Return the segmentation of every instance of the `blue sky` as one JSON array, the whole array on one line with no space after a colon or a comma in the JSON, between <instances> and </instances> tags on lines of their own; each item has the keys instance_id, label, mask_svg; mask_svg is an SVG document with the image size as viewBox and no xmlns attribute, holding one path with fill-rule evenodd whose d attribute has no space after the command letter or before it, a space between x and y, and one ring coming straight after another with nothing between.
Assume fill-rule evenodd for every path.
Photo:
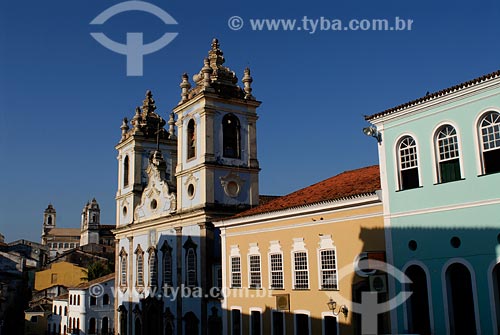
<instances>
[{"instance_id":1,"label":"blue sky","mask_svg":"<svg viewBox=\"0 0 500 335\"><path fill-rule=\"evenodd\" d=\"M365 125L363 115L375 113L442 88L500 69L500 2L491 0L472 3L464 1L312 1L292 3L288 1L150 1L170 14L179 24L167 25L151 14L134 11L119 14L98 27L89 24L100 12L121 1L74 0L32 1L18 0L0 2L0 214L0 232L10 241L21 238L40 241L42 214L49 201L57 209L59 227L78 227L81 210L86 201L95 197L101 205L102 223L114 223L117 166L114 145L119 141L121 118L133 116L135 106L140 105L146 90L151 88L159 111L165 118L180 99L180 76L184 71L192 75L200 70L213 37L219 38L227 65L241 78L246 65L252 68L254 95L263 102L258 123L258 153L261 166L260 185L262 194L285 194L346 170L378 163L376 142L362 134L361 130ZM348 19L401 18L414 20L411 31L317 31L313 34L303 31L252 31L248 20L252 18L285 18L301 20L305 15L309 18ZM88 33L98 31L123 44L126 32L143 32L146 44L155 40L167 32L179 32L173 42L157 52L144 57L144 76L126 77L125 56L114 53L97 43ZM240 31L228 29L227 20L236 14L246 22Z\"/></svg>"}]
</instances>

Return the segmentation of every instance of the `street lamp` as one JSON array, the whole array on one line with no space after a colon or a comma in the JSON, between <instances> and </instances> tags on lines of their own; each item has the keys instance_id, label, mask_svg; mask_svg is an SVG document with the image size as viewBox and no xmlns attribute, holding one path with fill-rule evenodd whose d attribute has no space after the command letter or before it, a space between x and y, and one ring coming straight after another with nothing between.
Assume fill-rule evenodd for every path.
<instances>
[{"instance_id":1,"label":"street lamp","mask_svg":"<svg viewBox=\"0 0 500 335\"><path fill-rule=\"evenodd\" d=\"M363 128L363 133L368 136L374 137L377 141L379 144L382 140L382 137L380 132L374 127L372 126L367 127Z\"/></svg>"},{"instance_id":2,"label":"street lamp","mask_svg":"<svg viewBox=\"0 0 500 335\"><path fill-rule=\"evenodd\" d=\"M337 312L335 311L337 308L337 303L331 297L327 303L328 308L331 310L334 316L338 316L341 312L344 316L345 317L347 317L348 313L348 309L347 306L343 305L339 306L339 308Z\"/></svg>"}]
</instances>

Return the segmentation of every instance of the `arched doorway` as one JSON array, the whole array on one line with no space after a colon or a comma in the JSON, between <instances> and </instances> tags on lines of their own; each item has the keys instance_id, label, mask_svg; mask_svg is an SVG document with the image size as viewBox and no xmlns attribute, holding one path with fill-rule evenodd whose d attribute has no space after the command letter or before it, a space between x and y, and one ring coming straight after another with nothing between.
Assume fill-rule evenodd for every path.
<instances>
[{"instance_id":1,"label":"arched doorway","mask_svg":"<svg viewBox=\"0 0 500 335\"><path fill-rule=\"evenodd\" d=\"M101 331L102 335L108 335L109 331L109 322L108 317L104 317L102 321Z\"/></svg>"},{"instance_id":2,"label":"arched doorway","mask_svg":"<svg viewBox=\"0 0 500 335\"><path fill-rule=\"evenodd\" d=\"M497 263L493 269L492 274L493 280L494 302L496 317L496 328L498 333L500 334L500 263Z\"/></svg>"},{"instance_id":3,"label":"arched doorway","mask_svg":"<svg viewBox=\"0 0 500 335\"><path fill-rule=\"evenodd\" d=\"M446 274L448 314L450 329L450 333L454 335L472 335L477 334L476 330L475 309L473 294L472 280L470 272L466 266L460 263L455 263L447 267Z\"/></svg>"},{"instance_id":4,"label":"arched doorway","mask_svg":"<svg viewBox=\"0 0 500 335\"><path fill-rule=\"evenodd\" d=\"M428 296L427 279L425 271L419 265L410 265L405 272L406 276L408 276L412 283L407 286L406 291L412 292L412 294L406 303L406 309L408 321L408 332L417 334L426 335L431 333L430 318L430 313Z\"/></svg>"},{"instance_id":5,"label":"arched doorway","mask_svg":"<svg viewBox=\"0 0 500 335\"><path fill-rule=\"evenodd\" d=\"M142 326L141 321L139 317L138 316L135 320L134 331L135 329L135 335L141 335L142 333Z\"/></svg>"},{"instance_id":6,"label":"arched doorway","mask_svg":"<svg viewBox=\"0 0 500 335\"><path fill-rule=\"evenodd\" d=\"M94 318L90 318L89 323L89 334L96 334L96 319Z\"/></svg>"}]
</instances>

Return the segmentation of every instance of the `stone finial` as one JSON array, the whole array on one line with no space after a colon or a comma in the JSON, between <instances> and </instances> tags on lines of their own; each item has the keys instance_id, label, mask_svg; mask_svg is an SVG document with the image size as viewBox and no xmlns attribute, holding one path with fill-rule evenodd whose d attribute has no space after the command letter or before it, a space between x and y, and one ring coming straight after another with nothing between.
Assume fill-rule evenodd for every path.
<instances>
[{"instance_id":1,"label":"stone finial","mask_svg":"<svg viewBox=\"0 0 500 335\"><path fill-rule=\"evenodd\" d=\"M225 62L225 58L223 57L223 53L221 49L220 50L220 45L218 40L219 39L215 38L212 41L211 45L211 49L209 52L210 67L215 68L221 65Z\"/></svg>"},{"instance_id":2,"label":"stone finial","mask_svg":"<svg viewBox=\"0 0 500 335\"><path fill-rule=\"evenodd\" d=\"M210 75L212 74L213 70L210 66L210 62L208 58L205 58L204 61L204 65L202 69L201 68L201 72L203 76L203 86L206 88L210 87L211 81Z\"/></svg>"},{"instance_id":3,"label":"stone finial","mask_svg":"<svg viewBox=\"0 0 500 335\"><path fill-rule=\"evenodd\" d=\"M128 119L125 117L122 122L121 129L121 136L122 134L121 140L124 140L126 137L127 133L129 129L128 123Z\"/></svg>"},{"instance_id":4,"label":"stone finial","mask_svg":"<svg viewBox=\"0 0 500 335\"><path fill-rule=\"evenodd\" d=\"M253 78L251 76L250 70L247 66L244 71L244 75L242 79L242 81L244 85L245 99L251 100L255 100L255 99L251 93L252 92L251 83L253 82Z\"/></svg>"},{"instance_id":5,"label":"stone finial","mask_svg":"<svg viewBox=\"0 0 500 335\"><path fill-rule=\"evenodd\" d=\"M174 124L175 126L174 112L171 112L170 115L170 117L168 121L169 127L169 138L171 139L175 139L175 131Z\"/></svg>"},{"instance_id":6,"label":"stone finial","mask_svg":"<svg viewBox=\"0 0 500 335\"><path fill-rule=\"evenodd\" d=\"M182 76L182 81L180 85L181 89L181 103L182 103L188 100L188 95L190 87L191 89L191 85L189 82L189 78L187 73L184 73Z\"/></svg>"},{"instance_id":7,"label":"stone finial","mask_svg":"<svg viewBox=\"0 0 500 335\"><path fill-rule=\"evenodd\" d=\"M150 113L155 111L156 110L155 101L153 98L153 95L151 91L149 90L147 90L145 99L143 101L142 111L147 115Z\"/></svg>"}]
</instances>

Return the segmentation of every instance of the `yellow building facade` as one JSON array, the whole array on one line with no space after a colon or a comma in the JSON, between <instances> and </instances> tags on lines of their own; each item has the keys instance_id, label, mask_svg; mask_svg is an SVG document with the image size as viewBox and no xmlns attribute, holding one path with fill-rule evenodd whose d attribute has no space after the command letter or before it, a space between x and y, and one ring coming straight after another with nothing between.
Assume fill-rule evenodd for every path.
<instances>
[{"instance_id":1,"label":"yellow building facade","mask_svg":"<svg viewBox=\"0 0 500 335\"><path fill-rule=\"evenodd\" d=\"M373 289L370 285L375 275L384 286L386 279L379 272L358 269L361 259L385 260L385 243L383 225L383 210L379 191L380 187L378 165L344 173L242 213L230 219L217 222L216 226L221 228L223 281L223 310L224 334L353 334L360 333L360 318L353 310L353 301L360 301L361 292ZM383 332L388 323L387 318L380 317L379 330ZM386 301L384 287L378 287L381 300ZM331 310L333 300L337 305Z\"/></svg>"},{"instance_id":2,"label":"yellow building facade","mask_svg":"<svg viewBox=\"0 0 500 335\"><path fill-rule=\"evenodd\" d=\"M41 271L35 273L35 290L40 291L56 285L61 285L67 287L73 287L85 281L83 278L87 277L86 272L86 268L80 267L68 262L59 262L51 265L49 269Z\"/></svg>"}]
</instances>

